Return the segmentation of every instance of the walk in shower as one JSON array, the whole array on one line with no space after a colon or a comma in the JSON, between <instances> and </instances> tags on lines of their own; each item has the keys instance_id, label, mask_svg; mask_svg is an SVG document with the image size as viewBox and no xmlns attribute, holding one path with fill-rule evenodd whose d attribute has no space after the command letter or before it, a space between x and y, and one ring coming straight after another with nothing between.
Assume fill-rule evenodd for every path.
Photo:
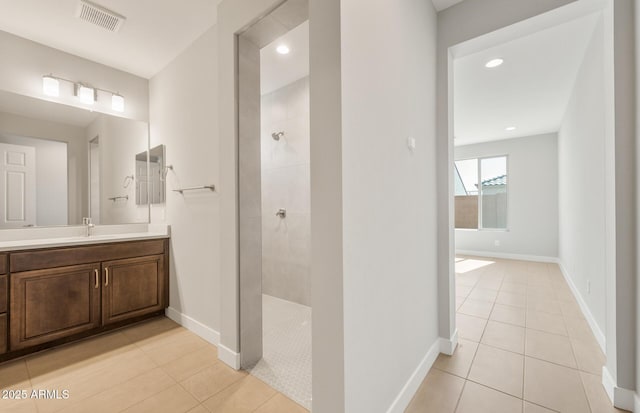
<instances>
[{"instance_id":1,"label":"walk in shower","mask_svg":"<svg viewBox=\"0 0 640 413\"><path fill-rule=\"evenodd\" d=\"M241 313L241 367L306 408L312 408L311 363L310 194L309 26L306 17L293 24L290 18L293 10L300 12L299 1L285 3L273 12L257 22L239 37L239 70L240 122L239 126L240 278L241 302L250 302Z\"/></svg>"}]
</instances>

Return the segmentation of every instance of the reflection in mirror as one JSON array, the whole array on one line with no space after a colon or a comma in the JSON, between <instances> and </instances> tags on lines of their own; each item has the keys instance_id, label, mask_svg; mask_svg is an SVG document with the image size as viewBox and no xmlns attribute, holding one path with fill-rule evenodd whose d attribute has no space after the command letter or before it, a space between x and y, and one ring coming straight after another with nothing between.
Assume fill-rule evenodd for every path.
<instances>
[{"instance_id":1,"label":"reflection in mirror","mask_svg":"<svg viewBox=\"0 0 640 413\"><path fill-rule=\"evenodd\" d=\"M150 202L150 204L162 204L165 200L165 178L166 174L165 159L165 145L159 145L149 150L148 165L147 171L147 151L136 154L136 203L144 205Z\"/></svg>"},{"instance_id":2,"label":"reflection in mirror","mask_svg":"<svg viewBox=\"0 0 640 413\"><path fill-rule=\"evenodd\" d=\"M0 208L0 229L42 226L80 225L83 217L91 217L95 224L148 223L148 204L136 204L136 188L134 184L136 169L135 154L148 149L148 128L146 123L102 114L7 92L0 91Z\"/></svg>"}]
</instances>

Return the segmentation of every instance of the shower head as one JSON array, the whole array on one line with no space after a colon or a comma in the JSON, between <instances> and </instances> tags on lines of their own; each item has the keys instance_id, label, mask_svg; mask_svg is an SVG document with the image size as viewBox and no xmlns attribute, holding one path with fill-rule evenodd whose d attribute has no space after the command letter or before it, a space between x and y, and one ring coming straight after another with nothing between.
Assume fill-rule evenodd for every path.
<instances>
[{"instance_id":1,"label":"shower head","mask_svg":"<svg viewBox=\"0 0 640 413\"><path fill-rule=\"evenodd\" d=\"M272 133L272 137L275 141L279 141L284 135L285 134L284 131L279 131L281 132L276 132Z\"/></svg>"}]
</instances>

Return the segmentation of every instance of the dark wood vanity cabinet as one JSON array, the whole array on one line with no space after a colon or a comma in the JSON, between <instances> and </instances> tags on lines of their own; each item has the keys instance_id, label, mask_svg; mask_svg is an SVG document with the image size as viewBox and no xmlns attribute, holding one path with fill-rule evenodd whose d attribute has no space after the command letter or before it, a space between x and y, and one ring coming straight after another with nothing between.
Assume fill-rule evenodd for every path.
<instances>
[{"instance_id":1,"label":"dark wood vanity cabinet","mask_svg":"<svg viewBox=\"0 0 640 413\"><path fill-rule=\"evenodd\" d=\"M84 246L13 252L9 253L8 275L0 275L0 355L4 339L4 351L18 355L40 348L96 333L156 314L161 314L168 305L168 239L155 239ZM2 314L2 293L7 301L7 287L2 287L3 276L8 283L8 313ZM9 323L9 332L2 333Z\"/></svg>"},{"instance_id":2,"label":"dark wood vanity cabinet","mask_svg":"<svg viewBox=\"0 0 640 413\"><path fill-rule=\"evenodd\" d=\"M0 354L6 353L8 346L7 347L8 329L7 331L8 323L7 311L8 307L8 276L6 275L7 271L7 254L0 254Z\"/></svg>"},{"instance_id":3,"label":"dark wood vanity cabinet","mask_svg":"<svg viewBox=\"0 0 640 413\"><path fill-rule=\"evenodd\" d=\"M165 281L164 256L158 255L152 256L112 261L103 263L105 280L102 290L102 323L106 325L126 319L159 311L165 307Z\"/></svg>"},{"instance_id":4,"label":"dark wood vanity cabinet","mask_svg":"<svg viewBox=\"0 0 640 413\"><path fill-rule=\"evenodd\" d=\"M99 280L100 263L21 272L11 274L10 346L11 350L21 349L100 327L100 308L101 292Z\"/></svg>"}]
</instances>

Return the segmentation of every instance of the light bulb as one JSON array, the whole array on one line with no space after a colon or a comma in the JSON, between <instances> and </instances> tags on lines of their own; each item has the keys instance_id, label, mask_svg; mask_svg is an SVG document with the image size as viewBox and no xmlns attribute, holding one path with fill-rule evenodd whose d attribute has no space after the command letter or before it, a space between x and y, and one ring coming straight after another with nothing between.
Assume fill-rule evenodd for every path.
<instances>
[{"instance_id":1,"label":"light bulb","mask_svg":"<svg viewBox=\"0 0 640 413\"><path fill-rule=\"evenodd\" d=\"M95 89L82 85L78 85L77 94L78 98L79 96L80 101L86 104L93 105L95 101Z\"/></svg>"},{"instance_id":2,"label":"light bulb","mask_svg":"<svg viewBox=\"0 0 640 413\"><path fill-rule=\"evenodd\" d=\"M113 94L112 97L112 110L120 112L124 112L124 104L125 104L123 96L117 94Z\"/></svg>"},{"instance_id":3,"label":"light bulb","mask_svg":"<svg viewBox=\"0 0 640 413\"><path fill-rule=\"evenodd\" d=\"M59 97L59 80L50 76L43 76L43 93L48 96Z\"/></svg>"}]
</instances>

